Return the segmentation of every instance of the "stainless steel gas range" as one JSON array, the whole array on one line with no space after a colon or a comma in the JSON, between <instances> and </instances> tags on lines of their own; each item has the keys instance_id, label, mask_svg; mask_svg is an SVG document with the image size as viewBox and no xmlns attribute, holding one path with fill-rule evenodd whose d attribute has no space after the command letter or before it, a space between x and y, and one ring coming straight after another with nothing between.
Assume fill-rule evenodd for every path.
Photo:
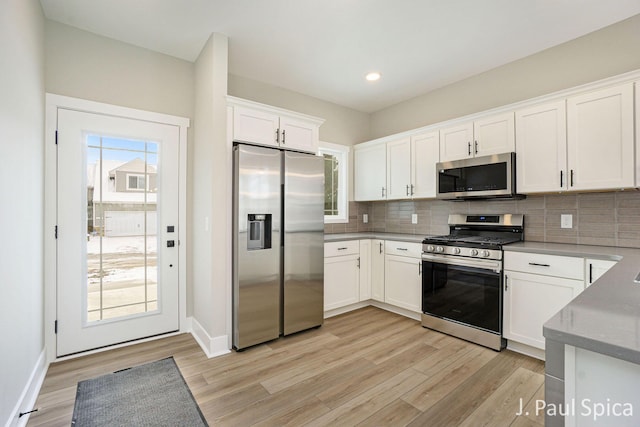
<instances>
[{"instance_id":1,"label":"stainless steel gas range","mask_svg":"<svg viewBox=\"0 0 640 427\"><path fill-rule=\"evenodd\" d=\"M502 327L503 245L524 240L524 215L518 214L461 215L453 213L448 220L450 235L426 237L422 243L422 325L499 351L505 347L506 342L502 336Z\"/></svg>"}]
</instances>

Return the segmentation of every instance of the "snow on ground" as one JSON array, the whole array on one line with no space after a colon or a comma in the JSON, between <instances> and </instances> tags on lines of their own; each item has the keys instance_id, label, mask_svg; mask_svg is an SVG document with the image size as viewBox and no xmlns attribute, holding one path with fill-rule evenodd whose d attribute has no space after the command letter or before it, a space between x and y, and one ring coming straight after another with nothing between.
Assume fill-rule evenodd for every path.
<instances>
[{"instance_id":1,"label":"snow on ground","mask_svg":"<svg viewBox=\"0 0 640 427\"><path fill-rule=\"evenodd\" d=\"M111 237L90 236L89 240L87 243L87 253L90 255L100 253L100 245L102 242L102 253L144 253L145 241L144 236L133 236ZM156 253L157 249L157 236L146 236L146 243L147 253Z\"/></svg>"}]
</instances>

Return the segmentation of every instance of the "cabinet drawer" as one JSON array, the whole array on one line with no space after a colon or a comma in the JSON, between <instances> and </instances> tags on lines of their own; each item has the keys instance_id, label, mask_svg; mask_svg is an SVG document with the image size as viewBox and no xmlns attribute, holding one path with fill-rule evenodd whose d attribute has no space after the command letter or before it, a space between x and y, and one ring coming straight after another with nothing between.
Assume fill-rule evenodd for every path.
<instances>
[{"instance_id":1,"label":"cabinet drawer","mask_svg":"<svg viewBox=\"0 0 640 427\"><path fill-rule=\"evenodd\" d=\"M330 257L348 255L359 254L359 240L349 240L351 241L329 242L325 243L324 250L324 257Z\"/></svg>"},{"instance_id":2,"label":"cabinet drawer","mask_svg":"<svg viewBox=\"0 0 640 427\"><path fill-rule=\"evenodd\" d=\"M420 243L405 242L393 241L385 241L385 253L388 255L396 255L409 257L420 258L422 250L422 244Z\"/></svg>"},{"instance_id":3,"label":"cabinet drawer","mask_svg":"<svg viewBox=\"0 0 640 427\"><path fill-rule=\"evenodd\" d=\"M528 273L550 276L580 280L584 280L584 260L580 257L575 257L541 254L512 252L506 251L504 255L504 270L518 271Z\"/></svg>"}]
</instances>

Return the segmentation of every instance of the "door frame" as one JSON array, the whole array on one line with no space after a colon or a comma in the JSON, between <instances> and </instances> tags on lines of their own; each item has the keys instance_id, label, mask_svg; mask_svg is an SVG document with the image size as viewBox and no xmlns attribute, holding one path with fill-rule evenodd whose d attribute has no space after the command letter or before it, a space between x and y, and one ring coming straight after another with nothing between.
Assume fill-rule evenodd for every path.
<instances>
[{"instance_id":1,"label":"door frame","mask_svg":"<svg viewBox=\"0 0 640 427\"><path fill-rule=\"evenodd\" d=\"M178 193L179 205L178 212L179 218L178 225L179 235L178 248L179 266L178 303L179 319L179 333L188 331L186 308L186 292L187 270L186 254L187 242L186 208L187 204L187 130L191 121L186 118L64 96L45 93L45 133L44 186L44 278L44 336L47 363L59 360L81 356L103 350L99 349L57 359L55 326L57 307L57 289L56 284L57 260L55 230L57 222L57 164L56 133L59 109L71 110L146 121L175 126L179 127L179 172ZM109 347L110 349L127 344L121 344ZM136 342L156 339L151 337Z\"/></svg>"}]
</instances>

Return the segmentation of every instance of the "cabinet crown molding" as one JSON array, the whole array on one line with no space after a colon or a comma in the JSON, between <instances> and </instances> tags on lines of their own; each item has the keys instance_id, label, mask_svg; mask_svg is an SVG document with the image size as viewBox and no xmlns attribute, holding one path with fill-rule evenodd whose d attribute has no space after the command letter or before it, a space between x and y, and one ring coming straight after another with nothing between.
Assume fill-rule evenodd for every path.
<instances>
[{"instance_id":1,"label":"cabinet crown molding","mask_svg":"<svg viewBox=\"0 0 640 427\"><path fill-rule=\"evenodd\" d=\"M316 124L318 126L322 125L325 121L325 119L318 117L273 106L229 95L226 96L227 101L227 105L232 107L237 106L263 111L269 113L273 113L284 116L290 117Z\"/></svg>"}]
</instances>

